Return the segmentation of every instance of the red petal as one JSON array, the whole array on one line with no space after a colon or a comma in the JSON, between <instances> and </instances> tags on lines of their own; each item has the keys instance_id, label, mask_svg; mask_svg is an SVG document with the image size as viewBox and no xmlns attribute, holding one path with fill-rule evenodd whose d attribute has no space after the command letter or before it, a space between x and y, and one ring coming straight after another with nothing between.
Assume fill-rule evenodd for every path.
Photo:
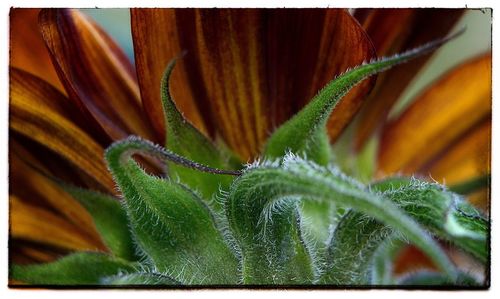
<instances>
[{"instance_id":1,"label":"red petal","mask_svg":"<svg viewBox=\"0 0 500 299\"><path fill-rule=\"evenodd\" d=\"M185 111L193 122L197 122L195 110L199 109L210 133L218 133L244 160L256 156L268 135L277 126L286 120L312 98L314 94L336 75L371 58L373 53L372 45L360 26L344 9L208 9L144 10L132 10L133 35L138 55L138 70L153 69L154 77L147 82L159 82L165 63L185 49L188 53L176 71L177 77L171 88L178 93L174 98L182 110L196 102L198 108ZM333 116L335 122L331 129L334 138L349 121L370 86L369 82L358 86L337 108ZM152 97L143 98L150 102L148 112L153 116L161 103ZM156 115L157 129L162 126L161 115ZM158 30L148 28L154 25L165 30L163 34L158 34ZM147 91L152 83L140 84ZM143 52L154 56L146 61ZM153 43L169 46L158 49Z\"/></svg>"},{"instance_id":2,"label":"red petal","mask_svg":"<svg viewBox=\"0 0 500 299\"><path fill-rule=\"evenodd\" d=\"M43 9L40 15L40 26L43 36L57 69L59 76L70 96L84 111L86 108L112 139L121 139L133 133L151 139L153 138L152 132L142 111L138 87L132 67L124 54L112 40L93 22L83 14L76 10L64 9Z\"/></svg>"},{"instance_id":3,"label":"red petal","mask_svg":"<svg viewBox=\"0 0 500 299\"><path fill-rule=\"evenodd\" d=\"M64 89L57 75L46 47L38 28L38 15L41 9L17 8L12 8L10 12L10 66L12 66L26 71L44 79L59 90L64 93Z\"/></svg>"}]
</instances>

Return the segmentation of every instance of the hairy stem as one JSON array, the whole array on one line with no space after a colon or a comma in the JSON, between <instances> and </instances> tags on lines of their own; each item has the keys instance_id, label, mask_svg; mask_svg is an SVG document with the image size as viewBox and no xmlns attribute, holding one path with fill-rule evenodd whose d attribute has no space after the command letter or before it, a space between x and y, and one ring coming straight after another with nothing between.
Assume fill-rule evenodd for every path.
<instances>
[{"instance_id":1,"label":"hairy stem","mask_svg":"<svg viewBox=\"0 0 500 299\"><path fill-rule=\"evenodd\" d=\"M106 156L110 161L123 162L128 160L132 155L137 154L149 155L149 156L157 158L164 161L166 160L182 166L204 172L215 174L237 176L241 174L241 171L235 170L225 170L214 168L192 161L167 150L149 141L136 136L129 136L128 138L114 143L106 150Z\"/></svg>"}]
</instances>

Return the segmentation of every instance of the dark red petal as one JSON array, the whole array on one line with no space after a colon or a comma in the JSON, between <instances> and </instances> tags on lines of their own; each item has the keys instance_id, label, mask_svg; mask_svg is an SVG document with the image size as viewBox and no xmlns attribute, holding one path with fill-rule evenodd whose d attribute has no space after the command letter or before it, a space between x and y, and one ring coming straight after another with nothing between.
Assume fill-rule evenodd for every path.
<instances>
[{"instance_id":1,"label":"dark red petal","mask_svg":"<svg viewBox=\"0 0 500 299\"><path fill-rule=\"evenodd\" d=\"M113 41L91 20L78 10L64 9L43 9L40 15L40 28L57 70L60 78L72 100L84 110L88 110L95 119L112 139L121 139L133 133L153 140L152 131L147 120L143 114L138 87L133 69L125 55Z\"/></svg>"},{"instance_id":2,"label":"dark red petal","mask_svg":"<svg viewBox=\"0 0 500 299\"><path fill-rule=\"evenodd\" d=\"M46 47L38 28L38 15L41 9L19 8L12 8L10 12L10 66L18 68L43 78L61 92L65 92L63 87L57 75Z\"/></svg>"},{"instance_id":3,"label":"dark red petal","mask_svg":"<svg viewBox=\"0 0 500 299\"><path fill-rule=\"evenodd\" d=\"M155 119L156 129L160 131L163 123L158 95L151 91L153 84L158 86L163 69L168 61L184 50L188 52L174 73L173 89L175 101L191 120L202 129L204 123L212 136L219 135L244 159L255 157L260 151L261 147L273 129L299 110L324 84L349 67L353 67L374 56L373 48L367 36L359 25L345 10L331 9L180 9L173 10L151 9L132 10L133 34L142 94L152 94L144 97L145 105L151 118ZM370 86L370 80L355 88L337 108L332 117L334 123L330 126L332 137L336 137L350 120ZM197 119L199 111L204 119L203 123Z\"/></svg>"}]
</instances>

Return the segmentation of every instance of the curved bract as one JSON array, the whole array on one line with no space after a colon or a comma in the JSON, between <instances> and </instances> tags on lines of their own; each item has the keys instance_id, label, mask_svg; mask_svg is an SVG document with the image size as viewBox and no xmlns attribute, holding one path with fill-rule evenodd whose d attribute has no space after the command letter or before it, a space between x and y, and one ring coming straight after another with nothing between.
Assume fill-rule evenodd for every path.
<instances>
[{"instance_id":1,"label":"curved bract","mask_svg":"<svg viewBox=\"0 0 500 299\"><path fill-rule=\"evenodd\" d=\"M366 78L394 66L428 53L461 32L401 54L367 63L346 72L327 84L305 108L276 130L268 140L260 161L244 166L228 158L227 151L222 150L184 118L170 94L169 81L175 61L168 65L161 82L161 101L166 129L166 148L137 136L130 136L114 143L105 150L104 159L123 199L120 204L104 194L63 184L63 188L88 210L108 251L104 253L75 253L53 263L30 266L14 266L11 270L11 278L39 285L70 283L88 285L159 285L163 286L182 285L323 285L336 286L401 283L406 285L427 283L432 280L447 285L475 284L475 280L456 267L438 241L446 240L485 263L488 256L489 221L461 197L441 185L429 183L414 178L394 177L366 185L347 175L331 163L331 151L326 130L327 120L341 98L354 86ZM438 272L420 272L402 279L393 277L390 265L399 246L406 243L414 244L431 260ZM158 177L149 173L140 164L145 161L154 161L168 169ZM44 14L46 23L52 14Z\"/></svg>"}]
</instances>

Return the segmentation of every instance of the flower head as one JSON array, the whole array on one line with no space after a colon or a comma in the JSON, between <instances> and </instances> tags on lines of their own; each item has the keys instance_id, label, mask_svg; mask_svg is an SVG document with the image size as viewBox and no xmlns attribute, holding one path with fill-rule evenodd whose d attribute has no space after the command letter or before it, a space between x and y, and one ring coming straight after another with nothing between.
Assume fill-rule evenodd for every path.
<instances>
[{"instance_id":1,"label":"flower head","mask_svg":"<svg viewBox=\"0 0 500 299\"><path fill-rule=\"evenodd\" d=\"M341 224L367 222L375 239L366 239L370 263L377 248L379 253L392 244L382 244L384 237L393 236L395 227L428 255L436 268L445 269L438 257L447 258L411 218L399 210L425 208L422 214L445 213L444 223L418 219L434 235L475 253L476 228L457 232L456 227L485 217L444 188L418 181L376 181L398 173L441 182L462 195L481 191L479 206L486 207L489 169L491 118L491 53L478 56L451 70L431 86L396 118L388 118L390 108L429 56L423 56L376 76L371 76L341 90L329 109L320 96L329 92L329 82L354 68L393 60L376 60L445 36L464 11L460 10L358 10L352 15L343 9L131 9L131 23L135 60L134 66L107 33L81 11L68 9L11 10L10 127L10 159L11 256L16 263L48 261L72 251L89 250L107 252L121 260L92 256L91 261L109 270L99 278L101 283L218 284L254 283L303 284L303 279L315 283L366 284L366 264L348 264L359 277L342 274L343 263L329 263L333 251L338 256L350 250L341 240L326 247L329 238L341 239L353 232L343 231ZM362 163L369 139L377 141L377 156L366 165L376 165L377 171L364 172L343 162L353 158ZM65 283L97 283L91 273L80 280L71 280L72 273L40 268ZM251 162L260 157L277 160L256 164L241 173L244 162ZM90 258L73 254L60 263L77 264ZM280 259L265 248L287 243ZM143 261L152 268L143 273L126 261ZM196 241L199 234L206 247L198 251L184 246ZM280 267L274 269L259 268L263 255ZM300 134L308 120L311 124L311 142L302 143L309 136ZM320 201L298 207L296 201L312 197ZM329 193L336 194L336 205L323 202ZM178 214L168 215L154 209L167 207ZM303 108L313 98L323 106ZM344 175L342 171L368 183L368 187ZM166 194L175 199L160 204L157 200ZM262 225L251 243L244 239ZM238 179L213 173L242 174ZM182 54L175 68L167 63ZM125 211L114 199L123 196ZM379 211L384 223L381 227L374 211ZM164 179L164 163L169 167L169 177ZM120 276L112 268L134 274ZM344 169L325 166L335 161ZM132 234L126 226L116 224L132 222ZM114 210L108 219L101 209ZM387 199L386 210L376 203ZM192 228L181 233L182 222ZM171 239L167 242L158 237L159 232ZM483 232L487 224L474 222ZM165 146L171 153L144 140ZM319 114L325 121L310 121ZM285 156L285 150L299 154ZM332 157L329 143L335 144ZM246 275L239 274L249 264Z\"/></svg>"}]
</instances>

